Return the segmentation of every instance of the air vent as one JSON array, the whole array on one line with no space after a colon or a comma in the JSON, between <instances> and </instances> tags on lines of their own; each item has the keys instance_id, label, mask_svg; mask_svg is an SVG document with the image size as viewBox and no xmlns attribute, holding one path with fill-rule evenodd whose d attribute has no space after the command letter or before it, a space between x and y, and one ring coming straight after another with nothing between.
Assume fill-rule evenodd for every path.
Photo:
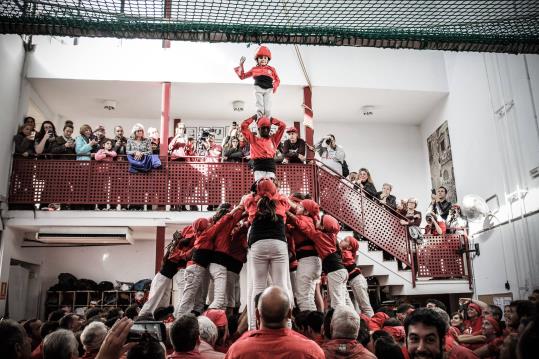
<instances>
[{"instance_id":1,"label":"air vent","mask_svg":"<svg viewBox=\"0 0 539 359\"><path fill-rule=\"evenodd\" d=\"M42 243L53 244L132 244L133 242L131 230L127 227L47 227L41 229L35 236L35 240Z\"/></svg>"}]
</instances>

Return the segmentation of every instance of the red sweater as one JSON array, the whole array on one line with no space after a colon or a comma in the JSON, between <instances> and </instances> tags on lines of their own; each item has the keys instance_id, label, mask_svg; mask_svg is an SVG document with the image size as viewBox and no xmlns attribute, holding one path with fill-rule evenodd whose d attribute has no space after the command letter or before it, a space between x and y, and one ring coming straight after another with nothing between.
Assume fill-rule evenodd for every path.
<instances>
[{"instance_id":1,"label":"red sweater","mask_svg":"<svg viewBox=\"0 0 539 359\"><path fill-rule=\"evenodd\" d=\"M293 225L288 225L287 228L289 236L293 240L295 248L296 256L298 260L304 257L315 255L317 255L316 250L314 246L314 242L306 236L303 232ZM310 217L302 215L296 215L303 220L312 221Z\"/></svg>"},{"instance_id":2,"label":"red sweater","mask_svg":"<svg viewBox=\"0 0 539 359\"><path fill-rule=\"evenodd\" d=\"M252 133L249 128L250 124L254 121L254 117L250 117L242 122L241 127L241 131L245 138L250 144L250 156L252 160L261 159L273 159L275 156L278 145L279 145L286 128L286 124L283 122L275 118L271 118L271 123L278 126L276 133L267 138L259 137Z\"/></svg>"},{"instance_id":3,"label":"red sweater","mask_svg":"<svg viewBox=\"0 0 539 359\"><path fill-rule=\"evenodd\" d=\"M235 342L229 349L225 357L231 359L249 359L253 358L264 359L282 359L286 358L303 359L321 359L325 358L324 353L320 347L314 342L308 339L302 335L287 328L281 329L265 329L255 330L247 333Z\"/></svg>"},{"instance_id":4,"label":"red sweater","mask_svg":"<svg viewBox=\"0 0 539 359\"><path fill-rule=\"evenodd\" d=\"M258 208L257 207L260 196L256 195L251 195L244 201L244 206L248 214L248 220L251 225L257 213ZM276 203L276 214L281 217L285 222L286 218L286 212L290 207L287 197L279 194L277 194L272 198Z\"/></svg>"},{"instance_id":5,"label":"red sweater","mask_svg":"<svg viewBox=\"0 0 539 359\"><path fill-rule=\"evenodd\" d=\"M272 79L273 83L273 92L277 92L276 91L280 83L280 80L275 69L271 66L267 65L263 66L262 65L258 65L254 67L250 70L246 72L244 70L243 64L233 69L241 80L251 77L255 78L261 76L266 76Z\"/></svg>"}]
</instances>

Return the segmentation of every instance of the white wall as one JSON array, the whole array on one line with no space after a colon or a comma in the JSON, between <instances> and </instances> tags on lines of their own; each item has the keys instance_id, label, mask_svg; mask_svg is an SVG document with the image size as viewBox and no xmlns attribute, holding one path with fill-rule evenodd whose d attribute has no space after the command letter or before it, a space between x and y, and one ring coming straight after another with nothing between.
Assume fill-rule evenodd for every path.
<instances>
[{"instance_id":1,"label":"white wall","mask_svg":"<svg viewBox=\"0 0 539 359\"><path fill-rule=\"evenodd\" d=\"M346 160L351 171L357 171L363 167L369 169L377 189L381 190L382 184L389 181L393 186L393 194L398 198L416 197L419 201L419 205L425 205L429 193L430 185L424 177L427 164L423 157L423 150L424 146L418 126L394 125L381 124L319 123L315 121L315 142L323 136L330 133L335 135L337 144L341 145L346 153Z\"/></svg>"},{"instance_id":2,"label":"white wall","mask_svg":"<svg viewBox=\"0 0 539 359\"><path fill-rule=\"evenodd\" d=\"M539 165L539 135L533 114L533 109L524 66L524 56L496 54L445 53L449 94L421 125L421 135L424 151L424 162L428 163L427 137L444 121L448 121L452 149L455 178L459 202L465 195L473 193L485 198L496 194L500 202L500 210L495 214L501 221L511 218L516 218L539 208L538 181L529 177L529 170ZM476 294L491 294L505 292L504 283L508 280L515 298L524 298L535 287L539 286L538 268L539 248L535 240L537 215L475 237L481 247L481 256L474 260L476 280ZM539 56L528 56L535 92L534 96L537 104L537 92ZM514 192L519 188L526 188L528 193L524 201L517 200L511 205L506 199L506 195ZM515 106L503 117L498 117L493 113L509 100L514 100ZM472 233L482 228L482 224L470 223ZM430 174L427 166L425 175L430 184Z\"/></svg>"},{"instance_id":3,"label":"white wall","mask_svg":"<svg viewBox=\"0 0 539 359\"><path fill-rule=\"evenodd\" d=\"M0 80L0 117L0 121L4 130L0 134L0 162L3 168L8 168L7 164L11 163L11 156L12 140L13 136L16 132L18 124L22 123L22 118L18 119L19 101L19 96L21 88L21 74L23 69L24 55L24 51L21 38L15 35L0 35ZM9 171L2 170L0 177L0 195L6 196L7 190Z\"/></svg>"},{"instance_id":4,"label":"white wall","mask_svg":"<svg viewBox=\"0 0 539 359\"><path fill-rule=\"evenodd\" d=\"M138 81L159 81L205 83L241 83L232 69L237 65L241 56L247 56L246 68L254 64L253 56L258 46L246 48L246 44L173 42L170 49L162 49L160 40L126 40L91 38L79 38L77 46L73 46L73 39L42 37L34 37L37 48L30 61L29 78L59 78ZM440 52L426 51L310 46L300 46L304 62L313 85L374 88L387 88L444 92L447 88L444 73L443 57ZM305 86L306 82L292 45L269 45L273 57L270 64L276 68L283 84Z\"/></svg>"}]
</instances>

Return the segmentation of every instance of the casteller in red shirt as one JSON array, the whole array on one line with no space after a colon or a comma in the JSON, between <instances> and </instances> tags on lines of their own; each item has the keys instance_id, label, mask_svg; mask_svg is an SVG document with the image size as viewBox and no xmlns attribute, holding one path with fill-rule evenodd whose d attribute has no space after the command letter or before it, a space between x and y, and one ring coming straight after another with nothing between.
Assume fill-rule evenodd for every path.
<instances>
[{"instance_id":1,"label":"casteller in red shirt","mask_svg":"<svg viewBox=\"0 0 539 359\"><path fill-rule=\"evenodd\" d=\"M324 353L320 347L315 342L296 332L287 328L282 328L278 329L264 329L256 330L246 334L232 345L225 357L231 359L247 359L254 358L263 359L267 358L270 359L291 358L298 359L307 358L311 359L325 358Z\"/></svg>"}]
</instances>

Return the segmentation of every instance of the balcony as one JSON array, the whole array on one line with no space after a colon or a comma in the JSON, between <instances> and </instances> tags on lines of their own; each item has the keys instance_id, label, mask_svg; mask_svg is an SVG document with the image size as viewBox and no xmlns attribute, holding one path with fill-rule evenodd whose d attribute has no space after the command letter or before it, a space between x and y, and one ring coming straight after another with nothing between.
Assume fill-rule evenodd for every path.
<instances>
[{"instance_id":1,"label":"balcony","mask_svg":"<svg viewBox=\"0 0 539 359\"><path fill-rule=\"evenodd\" d=\"M162 168L147 173L133 174L128 172L128 162L122 159L112 162L14 158L9 193L9 205L30 205L56 203L71 205L90 204L107 204L113 207L119 205L214 205L224 202L237 203L253 184L253 175L246 163L178 162L162 159ZM458 253L459 249L468 247L467 237L451 235L425 238L423 245L417 245L409 239L407 228L400 224L400 215L373 199L367 194L353 187L351 183L320 164L290 164L277 166L277 175L281 192L286 195L296 192L310 193L324 211L334 216L341 222L411 269L413 287L417 278L442 279L466 279L471 284L470 257Z\"/></svg>"}]
</instances>

